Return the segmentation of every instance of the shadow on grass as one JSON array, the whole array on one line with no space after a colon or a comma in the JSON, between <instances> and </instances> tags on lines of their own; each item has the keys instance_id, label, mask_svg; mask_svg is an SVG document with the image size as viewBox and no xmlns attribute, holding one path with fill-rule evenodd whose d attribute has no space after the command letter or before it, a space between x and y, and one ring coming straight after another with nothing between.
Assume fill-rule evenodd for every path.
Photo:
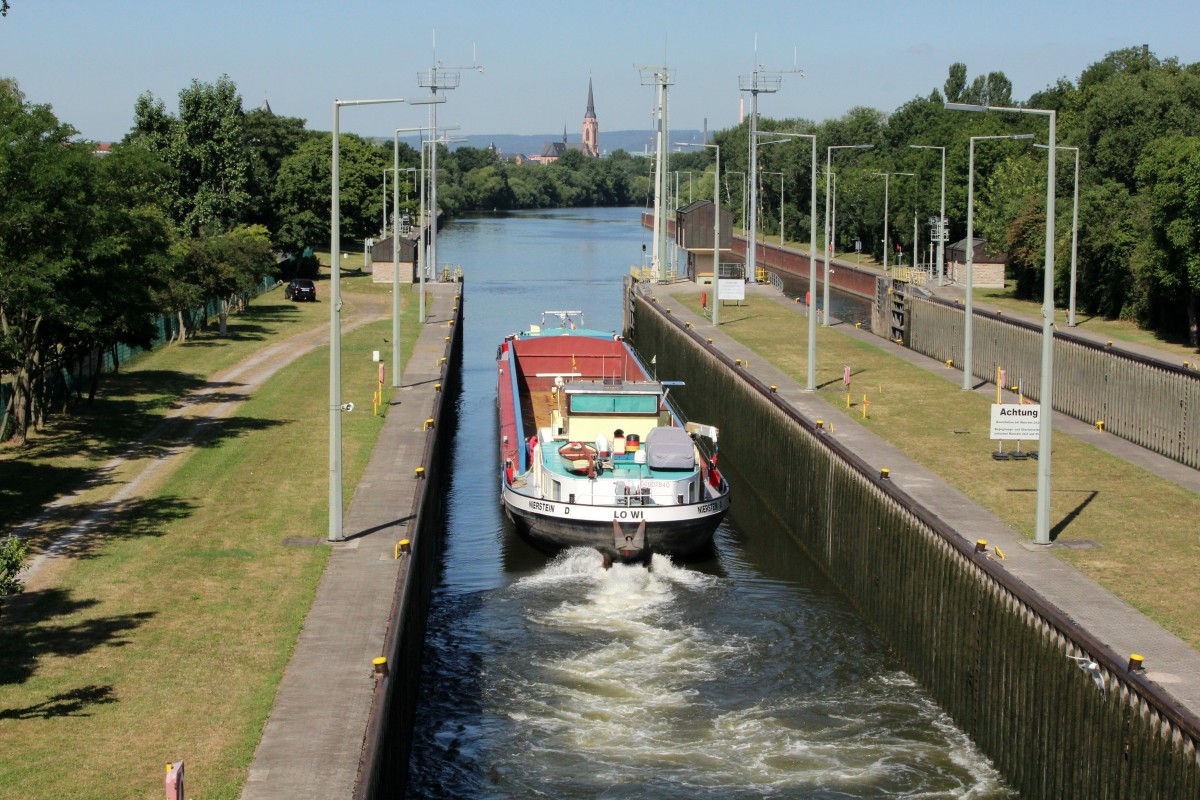
<instances>
[{"instance_id":1,"label":"shadow on grass","mask_svg":"<svg viewBox=\"0 0 1200 800\"><path fill-rule=\"evenodd\" d=\"M188 518L196 509L194 504L181 498L180 497L138 498L89 504L78 504L62 510L62 516L70 516L55 525L42 523L30 530L21 532L22 539L28 544L31 554L39 553L80 559L95 558L106 544L119 540L162 536L171 523Z\"/></svg>"},{"instance_id":2,"label":"shadow on grass","mask_svg":"<svg viewBox=\"0 0 1200 800\"><path fill-rule=\"evenodd\" d=\"M7 530L36 513L45 506L48 501L69 487L77 486L90 476L94 477L97 485L105 480L96 471L81 467L63 466L13 459L0 460L0 508L4 508L4 519L0 523L0 531Z\"/></svg>"},{"instance_id":3,"label":"shadow on grass","mask_svg":"<svg viewBox=\"0 0 1200 800\"><path fill-rule=\"evenodd\" d=\"M0 720L46 719L69 716L76 717L91 715L86 711L92 706L109 704L118 702L113 695L113 686L88 685L58 694L38 703L27 706L8 709L0 709Z\"/></svg>"},{"instance_id":4,"label":"shadow on grass","mask_svg":"<svg viewBox=\"0 0 1200 800\"><path fill-rule=\"evenodd\" d=\"M101 647L122 647L130 643L128 634L155 616L155 612L136 612L88 618L85 613L99 602L93 599L75 599L69 591L57 587L25 593L7 603L0 626L0 684L22 684L35 673L41 659L48 657L69 658L79 656ZM28 708L0 710L0 718L7 714L28 712ZM87 698L77 698L81 702Z\"/></svg>"}]
</instances>

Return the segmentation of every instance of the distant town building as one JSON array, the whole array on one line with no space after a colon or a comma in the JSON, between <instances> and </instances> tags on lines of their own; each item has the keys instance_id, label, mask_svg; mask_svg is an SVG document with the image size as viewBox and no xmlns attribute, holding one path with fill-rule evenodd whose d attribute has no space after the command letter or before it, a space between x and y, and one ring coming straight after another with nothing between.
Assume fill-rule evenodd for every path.
<instances>
[{"instance_id":1,"label":"distant town building","mask_svg":"<svg viewBox=\"0 0 1200 800\"><path fill-rule=\"evenodd\" d=\"M543 164L551 164L570 150L577 150L590 157L599 157L600 153L598 141L599 137L598 123L594 108L592 82L589 77L589 84L587 105L582 124L581 143L569 143L565 125L562 142L547 142L539 155L530 156L529 160Z\"/></svg>"}]
</instances>

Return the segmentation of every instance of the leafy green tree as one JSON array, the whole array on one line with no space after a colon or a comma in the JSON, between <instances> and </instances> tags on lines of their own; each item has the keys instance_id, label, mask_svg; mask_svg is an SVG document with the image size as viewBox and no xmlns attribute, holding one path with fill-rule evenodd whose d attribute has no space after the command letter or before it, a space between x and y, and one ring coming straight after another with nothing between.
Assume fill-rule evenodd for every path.
<instances>
[{"instance_id":1,"label":"leafy green tree","mask_svg":"<svg viewBox=\"0 0 1200 800\"><path fill-rule=\"evenodd\" d=\"M243 126L250 163L250 184L251 206L250 221L265 225L272 231L279 229L280 221L271 202L272 193L281 165L286 158L296 152L300 145L309 140L319 138L320 134L305 129L305 120L293 117L275 115L264 107L245 112Z\"/></svg>"},{"instance_id":2,"label":"leafy green tree","mask_svg":"<svg viewBox=\"0 0 1200 800\"><path fill-rule=\"evenodd\" d=\"M0 149L0 175L4 176L5 191L0 194L0 343L0 367L12 375L14 438L24 444L30 428L41 424L45 411L45 379L68 359L117 343L148 345L155 279L151 264L166 251L170 229L156 204L156 162L139 158L127 159L120 151L104 160L96 158L89 143L73 143L74 129L58 120L47 106L24 103L11 93L0 93Z\"/></svg>"},{"instance_id":3,"label":"leafy green tree","mask_svg":"<svg viewBox=\"0 0 1200 800\"><path fill-rule=\"evenodd\" d=\"M330 236L329 212L332 189L332 169L331 164L332 134L324 134L320 138L307 141L281 163L272 198L281 224L274 236L275 244L286 252L299 252L307 245L327 244ZM344 237L363 240L377 232L382 212L381 190L384 170L392 166L390 154L386 160L382 152L358 135L342 133L339 151L341 230Z\"/></svg>"},{"instance_id":4,"label":"leafy green tree","mask_svg":"<svg viewBox=\"0 0 1200 800\"><path fill-rule=\"evenodd\" d=\"M1176 320L1186 316L1186 329L1192 348L1200 347L1196 302L1200 289L1200 136L1174 136L1154 141L1145 150L1138 162L1136 176L1146 195L1153 235L1141 244L1134 265L1134 274L1146 287L1146 295L1150 300L1143 313L1143 322L1173 329ZM1171 310L1184 312L1176 317Z\"/></svg>"},{"instance_id":5,"label":"leafy green tree","mask_svg":"<svg viewBox=\"0 0 1200 800\"><path fill-rule=\"evenodd\" d=\"M175 222L186 235L217 234L247 220L253 211L251 160L245 129L241 98L233 81L223 75L214 85L195 81L179 94L179 116L174 118L167 112L163 103L148 93L139 97L135 105L135 125L127 139L155 151L171 167L170 194L170 211Z\"/></svg>"},{"instance_id":6,"label":"leafy green tree","mask_svg":"<svg viewBox=\"0 0 1200 800\"><path fill-rule=\"evenodd\" d=\"M8 597L22 592L24 587L19 578L19 573L26 568L27 546L19 537L10 534L0 541L0 612L2 612L4 600Z\"/></svg>"},{"instance_id":7,"label":"leafy green tree","mask_svg":"<svg viewBox=\"0 0 1200 800\"><path fill-rule=\"evenodd\" d=\"M943 88L947 102L960 102L967 85L967 67L965 63L957 62L949 66L949 73Z\"/></svg>"},{"instance_id":8,"label":"leafy green tree","mask_svg":"<svg viewBox=\"0 0 1200 800\"><path fill-rule=\"evenodd\" d=\"M247 295L276 266L270 243L269 233L261 226L247 226L237 228L225 234L205 239L192 240L185 261L185 267L195 285L200 287L202 297L217 297L220 301L219 331L221 335L227 334L227 320L232 304Z\"/></svg>"},{"instance_id":9,"label":"leafy green tree","mask_svg":"<svg viewBox=\"0 0 1200 800\"><path fill-rule=\"evenodd\" d=\"M0 343L4 369L12 374L14 438L21 445L39 413L37 402L39 383L55 353L49 329L71 316L60 291L78 265L83 246L79 222L86 219L92 205L87 186L95 160L86 147L70 144L76 130L58 120L47 106L21 104L12 93L0 93L0 139L6 146L0 149L0 171L6 189L0 193L0 296Z\"/></svg>"}]
</instances>

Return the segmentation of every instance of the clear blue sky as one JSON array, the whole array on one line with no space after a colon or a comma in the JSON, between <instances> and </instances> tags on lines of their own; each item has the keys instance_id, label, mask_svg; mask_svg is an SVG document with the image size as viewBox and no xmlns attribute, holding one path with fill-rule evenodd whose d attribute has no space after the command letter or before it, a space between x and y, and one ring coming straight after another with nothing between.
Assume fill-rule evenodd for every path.
<instances>
[{"instance_id":1,"label":"clear blue sky","mask_svg":"<svg viewBox=\"0 0 1200 800\"><path fill-rule=\"evenodd\" d=\"M653 89L641 85L635 64L667 64L677 72L671 99L672 128L727 128L738 120L738 79L760 64L768 68L802 68L806 76L784 74L780 92L759 97L764 116L828 119L860 104L889 112L943 84L951 62L966 62L970 77L997 69L1007 73L1020 100L1064 77L1074 80L1084 68L1114 49L1147 43L1158 57L1200 62L1200 3L1093 0L978 2L800 2L796 1L720 2L485 0L341 0L11 0L11 12L0 20L0 76L14 76L30 100L47 104L89 139L117 140L130 129L134 99L147 89L176 111L178 92L194 78L209 82L226 73L237 83L247 109L268 99L276 113L305 118L312 128L331 128L331 100L418 96L417 75L437 59L447 66L469 66L474 56L485 72L464 71L439 120L460 124L468 134L550 134L566 128L577 139L591 76L602 143L604 130L649 128ZM386 107L343 110L343 130L387 136L393 128L426 123L424 108Z\"/></svg>"}]
</instances>

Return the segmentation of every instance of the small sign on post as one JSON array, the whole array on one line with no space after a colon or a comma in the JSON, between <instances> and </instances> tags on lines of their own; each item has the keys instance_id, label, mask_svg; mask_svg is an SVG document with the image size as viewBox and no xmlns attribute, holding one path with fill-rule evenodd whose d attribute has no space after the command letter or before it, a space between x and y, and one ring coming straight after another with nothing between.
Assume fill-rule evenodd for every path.
<instances>
[{"instance_id":1,"label":"small sign on post","mask_svg":"<svg viewBox=\"0 0 1200 800\"><path fill-rule=\"evenodd\" d=\"M992 404L991 412L990 439L995 440L1038 440L1040 433L1040 404Z\"/></svg>"}]
</instances>

